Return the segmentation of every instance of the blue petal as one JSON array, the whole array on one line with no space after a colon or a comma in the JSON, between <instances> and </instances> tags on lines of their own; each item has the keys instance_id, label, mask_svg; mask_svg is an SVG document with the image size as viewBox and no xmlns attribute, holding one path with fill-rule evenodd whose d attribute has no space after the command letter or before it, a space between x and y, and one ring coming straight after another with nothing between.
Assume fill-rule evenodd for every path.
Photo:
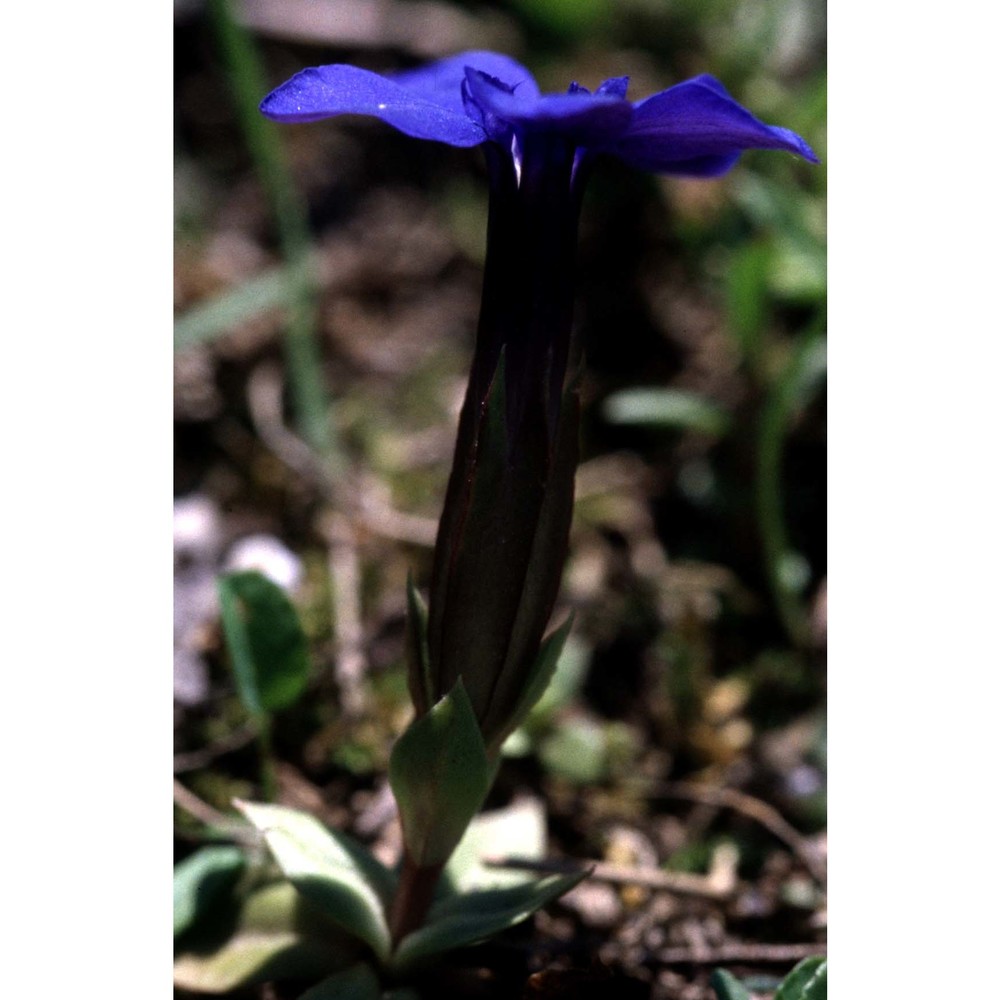
<instances>
[{"instance_id":1,"label":"blue petal","mask_svg":"<svg viewBox=\"0 0 1000 1000\"><path fill-rule=\"evenodd\" d=\"M483 129L462 111L424 95L435 93L435 88L428 85L424 94L418 85L402 83L356 67L338 64L305 69L275 90L262 102L259 110L268 117L281 122L309 122L343 114L357 114L377 117L404 133L417 138L434 140L460 147L476 146L487 139Z\"/></svg>"},{"instance_id":2,"label":"blue petal","mask_svg":"<svg viewBox=\"0 0 1000 1000\"><path fill-rule=\"evenodd\" d=\"M466 75L471 98L487 115L508 123L523 131L543 131L562 135L579 144L607 143L622 135L627 129L633 114L632 104L619 98L588 94L582 88L570 94L540 96L528 93L522 88L511 93L498 81L485 74L471 70Z\"/></svg>"},{"instance_id":3,"label":"blue petal","mask_svg":"<svg viewBox=\"0 0 1000 1000\"><path fill-rule=\"evenodd\" d=\"M428 99L459 114L464 114L462 86L466 78L466 68L470 68L484 73L501 81L513 90L535 98L541 93L531 73L523 66L507 56L487 51L469 51L414 69L394 74L389 78Z\"/></svg>"},{"instance_id":4,"label":"blue petal","mask_svg":"<svg viewBox=\"0 0 1000 1000\"><path fill-rule=\"evenodd\" d=\"M761 122L732 98L718 80L706 75L676 85L637 104L631 124L626 134L617 141L603 146L603 150L614 154L640 169L695 176L715 176L730 169L742 151L756 148L786 150L818 163L816 156L802 138L789 130Z\"/></svg>"},{"instance_id":5,"label":"blue petal","mask_svg":"<svg viewBox=\"0 0 1000 1000\"><path fill-rule=\"evenodd\" d=\"M690 159L673 162L661 167L646 169L654 169L659 173L684 177L707 178L712 178L720 176L728 172L739 160L740 152L726 155L695 157Z\"/></svg>"},{"instance_id":6,"label":"blue petal","mask_svg":"<svg viewBox=\"0 0 1000 1000\"><path fill-rule=\"evenodd\" d=\"M630 78L624 75L623 77L611 78L605 81L601 84L596 92L600 96L610 96L625 99L627 95L627 90Z\"/></svg>"}]
</instances>

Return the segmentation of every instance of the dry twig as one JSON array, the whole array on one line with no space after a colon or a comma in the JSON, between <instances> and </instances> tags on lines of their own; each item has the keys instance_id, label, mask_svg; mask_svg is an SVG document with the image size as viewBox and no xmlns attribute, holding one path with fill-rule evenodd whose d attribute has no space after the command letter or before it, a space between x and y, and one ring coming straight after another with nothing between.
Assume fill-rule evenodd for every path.
<instances>
[{"instance_id":1,"label":"dry twig","mask_svg":"<svg viewBox=\"0 0 1000 1000\"><path fill-rule=\"evenodd\" d=\"M590 872L590 878L618 885L633 885L656 891L664 891L679 895L713 899L727 899L734 894L738 886L736 875L738 856L733 845L721 845L713 855L711 869L707 875L668 871L644 867L635 867L596 861L587 862L569 861L535 861L513 857L489 861L491 865L546 873L568 874L585 870Z\"/></svg>"},{"instance_id":2,"label":"dry twig","mask_svg":"<svg viewBox=\"0 0 1000 1000\"><path fill-rule=\"evenodd\" d=\"M755 820L788 846L820 884L824 884L826 877L825 867L812 848L808 840L786 821L774 807L755 797L731 788L711 788L687 782L673 782L656 785L651 791L663 797L683 799L721 808L729 808Z\"/></svg>"},{"instance_id":3,"label":"dry twig","mask_svg":"<svg viewBox=\"0 0 1000 1000\"><path fill-rule=\"evenodd\" d=\"M332 583L332 611L335 630L335 657L334 672L340 695L340 706L347 716L356 716L364 709L365 699L362 685L366 667L363 649L364 641L360 601L361 569L354 526L341 514L329 509L324 515L320 525L328 545L329 576Z\"/></svg>"},{"instance_id":4,"label":"dry twig","mask_svg":"<svg viewBox=\"0 0 1000 1000\"><path fill-rule=\"evenodd\" d=\"M283 388L281 372L275 364L261 363L250 375L247 385L247 401L252 422L259 437L270 450L293 471L308 481L313 482L319 477L318 462L312 451L304 441L286 427L283 418Z\"/></svg>"},{"instance_id":5,"label":"dry twig","mask_svg":"<svg viewBox=\"0 0 1000 1000\"><path fill-rule=\"evenodd\" d=\"M826 954L826 944L759 944L746 943L714 947L693 949L672 947L662 949L656 953L656 959L666 965L686 964L709 965L740 963L781 963L796 962L809 957Z\"/></svg>"},{"instance_id":6,"label":"dry twig","mask_svg":"<svg viewBox=\"0 0 1000 1000\"><path fill-rule=\"evenodd\" d=\"M175 779L173 791L174 803L181 809L208 826L224 831L234 840L247 844L259 844L260 837L255 830L245 823L219 811L201 799Z\"/></svg>"}]
</instances>

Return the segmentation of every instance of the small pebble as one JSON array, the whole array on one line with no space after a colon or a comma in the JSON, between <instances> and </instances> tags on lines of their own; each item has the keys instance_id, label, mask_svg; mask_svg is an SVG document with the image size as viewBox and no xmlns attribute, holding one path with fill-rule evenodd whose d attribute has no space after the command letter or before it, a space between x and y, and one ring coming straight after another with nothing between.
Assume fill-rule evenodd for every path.
<instances>
[{"instance_id":1,"label":"small pebble","mask_svg":"<svg viewBox=\"0 0 1000 1000\"><path fill-rule=\"evenodd\" d=\"M564 905L576 911L587 925L597 928L609 928L615 926L619 920L622 912L622 905L617 892L609 885L597 882L583 881L561 899Z\"/></svg>"},{"instance_id":2,"label":"small pebble","mask_svg":"<svg viewBox=\"0 0 1000 1000\"><path fill-rule=\"evenodd\" d=\"M175 499L173 510L173 536L175 555L178 564L191 563L203 564L214 562L221 546L222 530L221 516L214 502L206 497L197 495Z\"/></svg>"},{"instance_id":3,"label":"small pebble","mask_svg":"<svg viewBox=\"0 0 1000 1000\"><path fill-rule=\"evenodd\" d=\"M287 591L294 591L302 581L304 575L303 562L279 540L273 536L265 534L255 534L243 538L234 543L227 556L225 566L226 571L237 571L256 570Z\"/></svg>"}]
</instances>

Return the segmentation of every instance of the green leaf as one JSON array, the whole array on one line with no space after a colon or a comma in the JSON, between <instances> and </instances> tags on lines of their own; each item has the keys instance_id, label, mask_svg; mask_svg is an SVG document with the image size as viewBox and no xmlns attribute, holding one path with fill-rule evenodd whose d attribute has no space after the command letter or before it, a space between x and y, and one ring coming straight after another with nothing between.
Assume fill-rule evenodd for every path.
<instances>
[{"instance_id":1,"label":"green leaf","mask_svg":"<svg viewBox=\"0 0 1000 1000\"><path fill-rule=\"evenodd\" d=\"M715 969L711 975L710 984L715 991L718 1000L751 1000L751 994L735 976L723 969Z\"/></svg>"},{"instance_id":2,"label":"green leaf","mask_svg":"<svg viewBox=\"0 0 1000 1000\"><path fill-rule=\"evenodd\" d=\"M541 24L547 29L561 37L577 38L591 36L612 16L614 9L607 0L513 0L524 16Z\"/></svg>"},{"instance_id":3,"label":"green leaf","mask_svg":"<svg viewBox=\"0 0 1000 1000\"><path fill-rule=\"evenodd\" d=\"M567 719L541 742L538 753L542 763L548 771L574 783L582 785L592 784L607 779L609 769L609 758L606 726L587 716L578 716Z\"/></svg>"},{"instance_id":4,"label":"green leaf","mask_svg":"<svg viewBox=\"0 0 1000 1000\"><path fill-rule=\"evenodd\" d=\"M298 286L304 277L310 276L315 268L311 258L297 260L294 264L265 272L250 279L243 284L195 305L174 321L174 346L177 351L206 343L235 330L259 315L279 307L289 307L294 304Z\"/></svg>"},{"instance_id":5,"label":"green leaf","mask_svg":"<svg viewBox=\"0 0 1000 1000\"><path fill-rule=\"evenodd\" d=\"M504 868L486 864L490 860L510 857L538 862L544 857L546 846L546 825L543 807L538 799L524 799L501 809L477 815L447 864L442 877L442 885L451 893L466 892L475 889L497 888L534 881L536 876L524 869Z\"/></svg>"},{"instance_id":6,"label":"green leaf","mask_svg":"<svg viewBox=\"0 0 1000 1000\"><path fill-rule=\"evenodd\" d=\"M282 589L256 570L228 574L218 581L223 626L241 700L252 715L275 711L295 703L307 684L309 669L308 644L294 607Z\"/></svg>"},{"instance_id":7,"label":"green leaf","mask_svg":"<svg viewBox=\"0 0 1000 1000\"><path fill-rule=\"evenodd\" d=\"M534 752L538 742L554 725L558 725L558 715L579 693L586 676L592 653L590 645L571 633L566 639L554 672L542 695L528 713L526 717L504 742L500 751L504 758L523 758Z\"/></svg>"},{"instance_id":8,"label":"green leaf","mask_svg":"<svg viewBox=\"0 0 1000 1000\"><path fill-rule=\"evenodd\" d=\"M424 926L403 939L393 956L392 966L398 969L454 949L477 943L515 925L577 885L589 873L581 872L563 876L553 875L521 885L504 888L468 892L441 899L432 906Z\"/></svg>"},{"instance_id":9,"label":"green leaf","mask_svg":"<svg viewBox=\"0 0 1000 1000\"><path fill-rule=\"evenodd\" d=\"M175 937L189 928L211 903L236 883L245 865L245 860L242 850L233 846L209 846L200 849L174 867L173 878L174 906L174 933Z\"/></svg>"},{"instance_id":10,"label":"green leaf","mask_svg":"<svg viewBox=\"0 0 1000 1000\"><path fill-rule=\"evenodd\" d=\"M409 690L417 715L423 715L428 711L434 700L430 670L430 659L428 643L428 615L426 606L413 581L412 574L408 574L407 581L406 652L406 658Z\"/></svg>"},{"instance_id":11,"label":"green leaf","mask_svg":"<svg viewBox=\"0 0 1000 1000\"><path fill-rule=\"evenodd\" d=\"M774 260L768 274L769 283L775 295L790 301L808 303L820 301L826 293L826 259L823 247L813 240L786 234L776 241Z\"/></svg>"},{"instance_id":12,"label":"green leaf","mask_svg":"<svg viewBox=\"0 0 1000 1000\"><path fill-rule=\"evenodd\" d=\"M444 863L458 844L489 791L494 772L487 758L481 733L463 684L460 679L452 691L425 714L413 722L396 743L390 758L389 780L398 805L406 849L413 862L423 867Z\"/></svg>"},{"instance_id":13,"label":"green leaf","mask_svg":"<svg viewBox=\"0 0 1000 1000\"><path fill-rule=\"evenodd\" d=\"M592 652L591 647L571 633L567 638L560 654L554 675L541 698L532 709L527 721L529 726L536 717L546 719L567 705L578 695L585 679Z\"/></svg>"},{"instance_id":14,"label":"green leaf","mask_svg":"<svg viewBox=\"0 0 1000 1000\"><path fill-rule=\"evenodd\" d=\"M204 928L195 927L197 940L186 939L185 950L176 957L174 965L174 983L178 988L212 994L227 993L239 987L285 977L315 978L325 975L355 959L359 948L312 908L288 882L266 886L255 891L239 907L229 906Z\"/></svg>"},{"instance_id":15,"label":"green leaf","mask_svg":"<svg viewBox=\"0 0 1000 1000\"><path fill-rule=\"evenodd\" d=\"M558 629L545 639L531 668L525 677L523 693L508 721L495 737L494 745L499 747L513 731L523 724L534 707L542 697L554 676L565 644L573 623L572 613Z\"/></svg>"},{"instance_id":16,"label":"green leaf","mask_svg":"<svg viewBox=\"0 0 1000 1000\"><path fill-rule=\"evenodd\" d=\"M359 963L351 968L330 975L300 996L298 1000L380 1000L382 990L378 978L372 967L364 963Z\"/></svg>"},{"instance_id":17,"label":"green leaf","mask_svg":"<svg viewBox=\"0 0 1000 1000\"><path fill-rule=\"evenodd\" d=\"M789 634L796 642L807 643L808 626L801 591L810 574L808 565L792 548L784 512L782 466L784 443L794 419L823 385L826 372L826 341L821 332L815 332L799 340L791 358L768 393L760 419L757 446L756 507L767 573L778 611Z\"/></svg>"},{"instance_id":18,"label":"green leaf","mask_svg":"<svg viewBox=\"0 0 1000 1000\"><path fill-rule=\"evenodd\" d=\"M820 956L814 956L803 960L791 971L779 987L773 1000L827 1000L827 958Z\"/></svg>"},{"instance_id":19,"label":"green leaf","mask_svg":"<svg viewBox=\"0 0 1000 1000\"><path fill-rule=\"evenodd\" d=\"M803 339L782 377L779 391L783 394L782 402L788 413L794 414L802 410L810 401L825 382L827 371L827 347L825 335L813 334Z\"/></svg>"},{"instance_id":20,"label":"green leaf","mask_svg":"<svg viewBox=\"0 0 1000 1000\"><path fill-rule=\"evenodd\" d=\"M726 292L728 326L743 354L755 367L758 362L770 302L767 290L768 275L773 255L770 243L757 242L742 246L734 252L727 269Z\"/></svg>"},{"instance_id":21,"label":"green leaf","mask_svg":"<svg viewBox=\"0 0 1000 1000\"><path fill-rule=\"evenodd\" d=\"M712 436L722 436L728 431L730 423L729 415L713 402L697 394L682 390L662 388L624 390L610 395L605 401L603 408L604 415L610 422L618 424L635 424L697 431Z\"/></svg>"},{"instance_id":22,"label":"green leaf","mask_svg":"<svg viewBox=\"0 0 1000 1000\"><path fill-rule=\"evenodd\" d=\"M381 959L389 954L390 938L385 916L385 907L395 888L395 877L362 847L343 834L328 829L312 816L286 807L235 802L250 822L262 832L279 866L297 890L339 926L369 944Z\"/></svg>"}]
</instances>

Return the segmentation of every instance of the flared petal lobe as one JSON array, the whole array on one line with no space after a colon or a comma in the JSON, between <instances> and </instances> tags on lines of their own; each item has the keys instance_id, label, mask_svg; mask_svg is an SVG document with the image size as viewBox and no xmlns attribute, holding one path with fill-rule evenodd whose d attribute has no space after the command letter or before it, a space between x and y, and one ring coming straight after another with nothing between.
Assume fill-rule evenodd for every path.
<instances>
[{"instance_id":1,"label":"flared petal lobe","mask_svg":"<svg viewBox=\"0 0 1000 1000\"><path fill-rule=\"evenodd\" d=\"M735 101L715 77L703 75L670 88L637 104L628 131L617 140L603 145L600 150L614 154L637 168L656 172L707 177L723 173L735 163L743 151L751 149L780 149L794 153L812 162L817 162L815 154L801 137L787 129L763 123Z\"/></svg>"},{"instance_id":2,"label":"flared petal lobe","mask_svg":"<svg viewBox=\"0 0 1000 1000\"><path fill-rule=\"evenodd\" d=\"M500 80L514 92L525 97L540 97L540 90L532 74L524 66L507 56L486 51L469 51L413 69L391 74L390 79L406 87L417 95L459 114L466 114L462 91L467 69L471 69Z\"/></svg>"},{"instance_id":3,"label":"flared petal lobe","mask_svg":"<svg viewBox=\"0 0 1000 1000\"><path fill-rule=\"evenodd\" d=\"M530 94L525 88L510 90L506 82L470 68L466 76L470 97L482 111L487 121L495 119L507 123L521 132L539 131L561 136L579 145L608 143L625 134L633 115L632 105L619 97L591 94L581 87L567 94L549 95Z\"/></svg>"},{"instance_id":4,"label":"flared petal lobe","mask_svg":"<svg viewBox=\"0 0 1000 1000\"><path fill-rule=\"evenodd\" d=\"M543 133L593 152L611 153L640 169L663 173L707 177L723 174L734 165L743 151L754 148L787 150L815 163L817 159L805 141L790 130L765 124L736 102L719 81L706 74L681 83L634 105L626 99L628 77L607 79L595 93L574 84L566 94L542 95L531 73L516 61L498 53L472 50L416 69L385 76L345 64L307 68L271 93L260 106L267 117L284 122L308 122L344 114L374 116L410 136L468 148L492 139L507 149L514 140L518 146L530 135Z\"/></svg>"},{"instance_id":5,"label":"flared petal lobe","mask_svg":"<svg viewBox=\"0 0 1000 1000\"><path fill-rule=\"evenodd\" d=\"M626 98L629 81L628 76L607 79L598 88L596 92L597 96L605 96L616 97L622 99Z\"/></svg>"},{"instance_id":6,"label":"flared petal lobe","mask_svg":"<svg viewBox=\"0 0 1000 1000\"><path fill-rule=\"evenodd\" d=\"M394 80L353 66L335 64L303 70L272 92L262 103L260 109L265 116L281 122L309 122L344 114L366 115L378 118L409 136L442 142L457 147L471 147L486 141L487 136L480 125L470 119L465 112L455 110L451 103L427 98L437 93L437 84L429 80L426 86Z\"/></svg>"}]
</instances>

